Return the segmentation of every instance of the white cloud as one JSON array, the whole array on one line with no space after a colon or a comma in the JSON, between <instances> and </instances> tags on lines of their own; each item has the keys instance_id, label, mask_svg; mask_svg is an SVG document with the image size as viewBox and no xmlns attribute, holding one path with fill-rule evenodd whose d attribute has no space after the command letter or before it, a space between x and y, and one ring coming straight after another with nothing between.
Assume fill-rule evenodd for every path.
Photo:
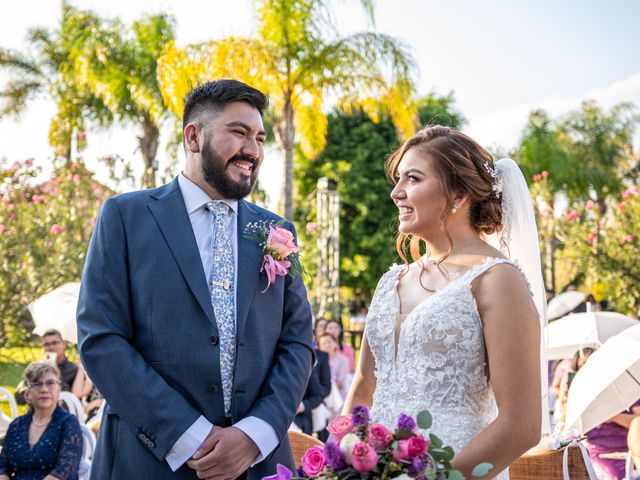
<instances>
[{"instance_id":1,"label":"white cloud","mask_svg":"<svg viewBox=\"0 0 640 480\"><path fill-rule=\"evenodd\" d=\"M554 96L543 99L537 103L523 103L514 105L508 108L492 111L470 118L467 131L470 135L484 145L491 147L499 146L504 149L509 149L517 145L530 112L536 109L545 109L552 118L560 116L579 108L582 101L587 100L596 100L603 108L610 108L615 105L624 102L631 102L640 108L640 72L623 79L615 82L607 86L586 91L582 95L568 96ZM640 132L636 135L637 139Z\"/></svg>"}]
</instances>

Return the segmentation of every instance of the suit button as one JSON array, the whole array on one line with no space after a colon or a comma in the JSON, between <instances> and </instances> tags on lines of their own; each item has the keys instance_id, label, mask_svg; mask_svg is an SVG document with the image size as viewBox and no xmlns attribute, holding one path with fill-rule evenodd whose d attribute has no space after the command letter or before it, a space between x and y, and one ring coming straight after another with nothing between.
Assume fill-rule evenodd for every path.
<instances>
[{"instance_id":1,"label":"suit button","mask_svg":"<svg viewBox=\"0 0 640 480\"><path fill-rule=\"evenodd\" d=\"M219 337L215 335L213 335L209 337L209 341L211 345L216 346L219 344Z\"/></svg>"},{"instance_id":2,"label":"suit button","mask_svg":"<svg viewBox=\"0 0 640 480\"><path fill-rule=\"evenodd\" d=\"M209 392L213 394L217 394L219 392L219 388L218 385L214 384L211 384L208 388Z\"/></svg>"}]
</instances>

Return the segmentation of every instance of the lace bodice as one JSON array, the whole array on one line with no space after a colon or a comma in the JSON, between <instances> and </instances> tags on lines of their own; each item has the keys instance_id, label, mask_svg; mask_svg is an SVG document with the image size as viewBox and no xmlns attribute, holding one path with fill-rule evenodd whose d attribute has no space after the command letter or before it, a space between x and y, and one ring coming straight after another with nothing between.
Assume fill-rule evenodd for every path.
<instances>
[{"instance_id":1,"label":"lace bodice","mask_svg":"<svg viewBox=\"0 0 640 480\"><path fill-rule=\"evenodd\" d=\"M418 304L406 317L400 326L396 353L395 338L396 318L401 307L397 291L398 278L405 266L394 266L381 278L367 316L366 333L375 361L376 388L373 400L372 419L394 428L400 412L416 416L421 410L428 409L433 417L432 431L458 453L498 415L494 395L485 373L485 348L483 328L471 288L472 280L500 262L516 265L507 259L490 258L482 264L471 269L457 277ZM507 471L495 478L508 479Z\"/></svg>"}]
</instances>

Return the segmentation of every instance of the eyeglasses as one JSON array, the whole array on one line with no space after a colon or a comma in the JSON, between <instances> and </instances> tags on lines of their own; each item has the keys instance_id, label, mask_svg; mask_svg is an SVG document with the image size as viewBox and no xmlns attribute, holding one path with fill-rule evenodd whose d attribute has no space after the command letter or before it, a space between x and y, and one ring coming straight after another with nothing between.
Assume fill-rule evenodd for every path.
<instances>
[{"instance_id":1,"label":"eyeglasses","mask_svg":"<svg viewBox=\"0 0 640 480\"><path fill-rule=\"evenodd\" d=\"M54 341L41 344L43 348L47 348L56 346L62 343L60 340L58 340Z\"/></svg>"},{"instance_id":2,"label":"eyeglasses","mask_svg":"<svg viewBox=\"0 0 640 480\"><path fill-rule=\"evenodd\" d=\"M54 389L57 386L61 385L61 382L56 380L49 380L45 382L36 382L29 384L29 388L31 388L35 390L40 391L45 387L50 390L50 389Z\"/></svg>"}]
</instances>

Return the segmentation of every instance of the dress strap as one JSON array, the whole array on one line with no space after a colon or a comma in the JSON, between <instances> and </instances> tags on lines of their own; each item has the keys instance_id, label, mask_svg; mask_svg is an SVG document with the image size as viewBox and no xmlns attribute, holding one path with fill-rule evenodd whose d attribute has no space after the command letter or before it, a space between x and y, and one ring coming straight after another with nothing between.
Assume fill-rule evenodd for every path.
<instances>
[{"instance_id":1,"label":"dress strap","mask_svg":"<svg viewBox=\"0 0 640 480\"><path fill-rule=\"evenodd\" d=\"M505 258L497 257L489 257L484 263L472 268L464 274L468 283L471 284L473 280L483 274L495 265L500 264L508 264L513 266L521 273L524 278L530 293L532 294L531 286L521 267L517 261Z\"/></svg>"}]
</instances>

